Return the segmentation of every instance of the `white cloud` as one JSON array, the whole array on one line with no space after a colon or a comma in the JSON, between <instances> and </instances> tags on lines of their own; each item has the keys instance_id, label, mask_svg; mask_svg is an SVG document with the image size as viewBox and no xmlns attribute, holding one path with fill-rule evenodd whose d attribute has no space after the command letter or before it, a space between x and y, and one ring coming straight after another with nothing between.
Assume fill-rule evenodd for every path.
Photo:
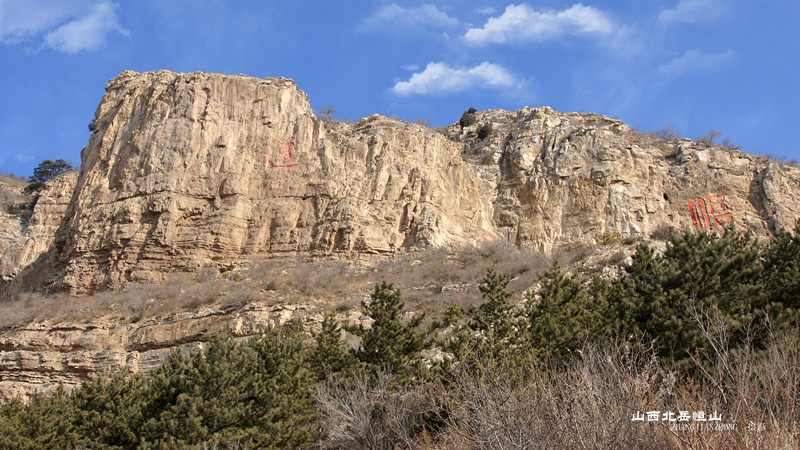
<instances>
[{"instance_id":1,"label":"white cloud","mask_svg":"<svg viewBox=\"0 0 800 450\"><path fill-rule=\"evenodd\" d=\"M497 10L493 7L479 7L474 9L474 11L479 14L488 15L494 14Z\"/></svg>"},{"instance_id":2,"label":"white cloud","mask_svg":"<svg viewBox=\"0 0 800 450\"><path fill-rule=\"evenodd\" d=\"M662 10L659 15L659 20L665 23L692 23L716 19L724 14L724 7L719 0L681 0L674 9L670 9Z\"/></svg>"},{"instance_id":3,"label":"white cloud","mask_svg":"<svg viewBox=\"0 0 800 450\"><path fill-rule=\"evenodd\" d=\"M454 93L477 87L502 88L514 87L519 83L516 79L508 70L501 66L487 62L482 63L472 68L454 68L443 62L430 62L422 72L414 73L408 81L400 81L393 86L392 91L397 94L403 96L415 94L421 95Z\"/></svg>"},{"instance_id":4,"label":"white cloud","mask_svg":"<svg viewBox=\"0 0 800 450\"><path fill-rule=\"evenodd\" d=\"M707 54L699 50L693 49L685 51L683 55L674 59L670 63L660 66L659 72L666 75L679 75L696 72L706 72L716 69L734 59L735 55L734 50L729 50L725 52L716 54Z\"/></svg>"},{"instance_id":5,"label":"white cloud","mask_svg":"<svg viewBox=\"0 0 800 450\"><path fill-rule=\"evenodd\" d=\"M54 49L68 53L77 53L83 51L97 51L105 42L108 34L115 32L127 37L130 33L120 25L116 14L115 7L112 3L106 1L97 4L87 15L71 21L61 26L45 36L46 42Z\"/></svg>"},{"instance_id":6,"label":"white cloud","mask_svg":"<svg viewBox=\"0 0 800 450\"><path fill-rule=\"evenodd\" d=\"M48 29L73 16L91 5L91 0L74 1L56 0L0 0L0 40L4 43L14 43Z\"/></svg>"},{"instance_id":7,"label":"white cloud","mask_svg":"<svg viewBox=\"0 0 800 450\"><path fill-rule=\"evenodd\" d=\"M129 32L120 26L114 4L106 0L101 1L91 0L0 0L0 42L7 44L17 44L43 38L47 45L57 50L72 53L95 50L102 46L109 33L114 32L127 36Z\"/></svg>"},{"instance_id":8,"label":"white cloud","mask_svg":"<svg viewBox=\"0 0 800 450\"><path fill-rule=\"evenodd\" d=\"M507 6L504 13L498 17L489 18L483 28L470 28L463 37L469 42L478 44L489 43L495 43L500 44L508 42L541 41L552 39L565 34L609 34L615 32L615 25L605 13L592 7L577 3L567 9L559 11L549 10L538 11L526 4L516 5L512 4Z\"/></svg>"},{"instance_id":9,"label":"white cloud","mask_svg":"<svg viewBox=\"0 0 800 450\"><path fill-rule=\"evenodd\" d=\"M15 156L15 160L20 163L26 163L34 160L36 155L19 153Z\"/></svg>"},{"instance_id":10,"label":"white cloud","mask_svg":"<svg viewBox=\"0 0 800 450\"><path fill-rule=\"evenodd\" d=\"M363 31L373 31L388 27L395 28L404 28L402 29L425 27L453 27L459 24L458 20L449 16L446 12L439 10L435 5L427 4L414 8L405 8L394 3L381 8L363 22L360 28Z\"/></svg>"},{"instance_id":11,"label":"white cloud","mask_svg":"<svg viewBox=\"0 0 800 450\"><path fill-rule=\"evenodd\" d=\"M402 66L402 68L405 70L411 71L415 71L419 69L420 68L419 65L415 64L407 64Z\"/></svg>"}]
</instances>

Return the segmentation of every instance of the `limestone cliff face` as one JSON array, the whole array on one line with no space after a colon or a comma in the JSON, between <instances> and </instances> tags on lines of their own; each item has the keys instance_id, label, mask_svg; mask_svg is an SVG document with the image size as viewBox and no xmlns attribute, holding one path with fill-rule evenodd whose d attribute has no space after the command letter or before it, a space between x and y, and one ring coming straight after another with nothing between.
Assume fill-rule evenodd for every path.
<instances>
[{"instance_id":1,"label":"limestone cliff face","mask_svg":"<svg viewBox=\"0 0 800 450\"><path fill-rule=\"evenodd\" d=\"M128 71L110 81L95 115L94 133L82 155L81 170L51 181L28 219L0 213L0 276L24 289L59 288L78 293L119 286L127 281L159 281L167 274L276 254L333 255L387 254L419 246L470 244L499 238L548 252L593 244L610 235L643 239L685 227L715 231L729 225L764 237L781 228L792 228L800 217L800 168L733 150L684 140L675 143L637 132L618 120L592 114L556 112L547 107L477 112L473 126L453 125L441 132L376 115L349 124L316 119L305 94L290 80L200 73L180 74L163 71L141 74ZM285 304L277 309L256 302L233 311L196 311L186 316L172 315L137 323L102 317L87 323L71 323L58 319L0 329L0 399L51 388L58 382L75 384L91 376L120 370L149 371L173 348L197 346L212 333L224 330L245 337L273 322L321 315L315 306ZM477 128L491 123L493 132L478 140Z\"/></svg>"},{"instance_id":2,"label":"limestone cliff face","mask_svg":"<svg viewBox=\"0 0 800 450\"><path fill-rule=\"evenodd\" d=\"M57 239L63 243L59 259L64 266L63 285L75 293L115 285L128 280L159 280L165 271L194 270L212 262L264 254L306 252L322 254L387 253L409 246L481 241L495 236L475 172L461 159L458 147L431 130L374 115L351 125L328 124L314 117L305 94L290 80L207 74L179 74L162 71L143 74L127 72L110 81L94 122L95 131L82 155L81 172L67 218Z\"/></svg>"},{"instance_id":3,"label":"limestone cliff face","mask_svg":"<svg viewBox=\"0 0 800 450\"><path fill-rule=\"evenodd\" d=\"M386 254L417 246L474 243L499 237L546 251L591 244L608 233L645 238L666 229L691 227L713 231L729 225L765 236L779 228L792 228L800 216L800 169L737 151L684 140L676 143L637 132L618 120L592 114L556 112L547 107L525 108L516 112L493 110L476 113L474 126L453 125L443 133L376 115L349 124L316 119L305 94L290 80L201 73L184 74L162 71L141 74L127 70L109 82L93 123L95 131L83 153L80 175L59 181L58 195L45 197L34 213L29 228L4 255L4 277L23 272L26 287L56 286L77 293L118 286L127 281L159 281L168 272L193 271L205 265L285 253L328 255ZM477 127L491 123L493 131L481 141L476 136ZM47 279L34 275L47 271Z\"/></svg>"},{"instance_id":4,"label":"limestone cliff face","mask_svg":"<svg viewBox=\"0 0 800 450\"><path fill-rule=\"evenodd\" d=\"M800 216L800 169L791 165L773 162L738 151L685 140L674 142L637 132L618 120L592 114L557 112L545 107L512 112L496 110L476 113L474 125L463 128L456 124L447 129L452 137L469 145L466 155L470 155L484 184L484 196L493 207L492 219L498 233L519 244L536 246L547 252L556 247L595 243L604 233L645 238L667 228L719 231L728 225L766 236L778 229L793 229ZM482 141L476 138L476 129L490 123L494 131Z\"/></svg>"},{"instance_id":5,"label":"limestone cliff face","mask_svg":"<svg viewBox=\"0 0 800 450\"><path fill-rule=\"evenodd\" d=\"M48 252L53 245L56 233L63 220L74 190L78 172L71 171L47 182L44 189L40 192L30 217L25 217L25 214L10 214L6 211L0 211L0 276L0 280L7 282L13 280L20 271L33 263L40 257Z\"/></svg>"}]
</instances>

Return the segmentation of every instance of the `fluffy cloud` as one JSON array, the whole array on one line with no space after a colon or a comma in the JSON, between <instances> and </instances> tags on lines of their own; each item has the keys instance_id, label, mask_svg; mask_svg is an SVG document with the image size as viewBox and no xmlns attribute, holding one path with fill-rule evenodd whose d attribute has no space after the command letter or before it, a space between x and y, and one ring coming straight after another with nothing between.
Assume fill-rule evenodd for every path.
<instances>
[{"instance_id":1,"label":"fluffy cloud","mask_svg":"<svg viewBox=\"0 0 800 450\"><path fill-rule=\"evenodd\" d=\"M392 89L394 93L404 96L415 94L421 95L454 93L477 87L508 88L516 86L518 82L510 72L501 66L486 62L470 68L454 68L443 62L430 62L422 72L414 73L408 81L397 82Z\"/></svg>"},{"instance_id":2,"label":"fluffy cloud","mask_svg":"<svg viewBox=\"0 0 800 450\"><path fill-rule=\"evenodd\" d=\"M681 0L674 9L669 9L661 11L659 15L659 20L665 23L692 23L719 18L724 12L724 6L717 0Z\"/></svg>"},{"instance_id":3,"label":"fluffy cloud","mask_svg":"<svg viewBox=\"0 0 800 450\"><path fill-rule=\"evenodd\" d=\"M699 50L692 49L685 51L683 55L674 59L670 63L660 66L659 72L666 75L680 75L688 73L706 72L716 69L732 60L736 56L732 49L725 52L716 54L707 54Z\"/></svg>"},{"instance_id":4,"label":"fluffy cloud","mask_svg":"<svg viewBox=\"0 0 800 450\"><path fill-rule=\"evenodd\" d=\"M95 51L101 47L110 33L115 32L125 36L129 35L128 31L121 27L118 21L114 5L109 2L97 3L87 15L71 21L61 26L52 32L46 35L46 42L54 49L68 53L77 53L83 51Z\"/></svg>"},{"instance_id":5,"label":"fluffy cloud","mask_svg":"<svg viewBox=\"0 0 800 450\"><path fill-rule=\"evenodd\" d=\"M13 43L46 30L65 20L91 5L90 1L37 0L1 0L0 5L0 40L4 43Z\"/></svg>"},{"instance_id":6,"label":"fluffy cloud","mask_svg":"<svg viewBox=\"0 0 800 450\"><path fill-rule=\"evenodd\" d=\"M469 42L478 44L489 43L496 43L500 44L509 42L542 41L555 38L565 34L609 34L615 32L615 26L609 17L604 13L592 7L578 3L565 10L557 11L550 10L538 11L526 4L516 5L512 4L506 7L505 11L501 16L490 18L482 28L470 28L463 37Z\"/></svg>"},{"instance_id":7,"label":"fluffy cloud","mask_svg":"<svg viewBox=\"0 0 800 450\"><path fill-rule=\"evenodd\" d=\"M0 42L7 44L15 44L43 37L46 44L57 50L72 53L96 50L101 47L110 33L115 32L125 36L129 34L119 23L114 4L108 1L82 0L1 0L0 5Z\"/></svg>"},{"instance_id":8,"label":"fluffy cloud","mask_svg":"<svg viewBox=\"0 0 800 450\"><path fill-rule=\"evenodd\" d=\"M436 6L429 4L424 5L414 8L405 8L394 3L381 8L363 22L360 28L363 31L369 31L378 30L386 27L399 28L438 27L452 27L459 24L458 20L449 16L446 12L439 10Z\"/></svg>"}]
</instances>

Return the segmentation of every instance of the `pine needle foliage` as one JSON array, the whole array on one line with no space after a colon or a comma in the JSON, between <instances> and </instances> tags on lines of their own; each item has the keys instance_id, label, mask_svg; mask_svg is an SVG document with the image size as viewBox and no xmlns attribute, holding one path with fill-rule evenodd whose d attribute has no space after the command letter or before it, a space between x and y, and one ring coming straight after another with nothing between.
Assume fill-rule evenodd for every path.
<instances>
[{"instance_id":1,"label":"pine needle foliage","mask_svg":"<svg viewBox=\"0 0 800 450\"><path fill-rule=\"evenodd\" d=\"M24 189L26 193L37 193L44 188L46 182L68 171L74 170L74 167L68 162L62 159L57 159L56 161L46 160L42 161L34 170L33 175L29 177L30 184Z\"/></svg>"},{"instance_id":2,"label":"pine needle foliage","mask_svg":"<svg viewBox=\"0 0 800 450\"><path fill-rule=\"evenodd\" d=\"M419 361L419 352L429 346L429 330L421 330L425 315L415 314L406 324L402 319L402 311L404 306L399 289L395 289L392 284L384 281L375 286L369 301L362 301L363 313L373 321L369 328L362 325L347 328L350 332L361 338L361 345L352 354L373 373L387 369L397 374L402 378L406 377Z\"/></svg>"},{"instance_id":3,"label":"pine needle foliage","mask_svg":"<svg viewBox=\"0 0 800 450\"><path fill-rule=\"evenodd\" d=\"M565 359L584 344L590 338L597 337L607 308L594 302L584 286L572 275L565 273L557 263L543 274L541 288L537 294L528 294L528 335L531 345L538 357L544 360L560 361Z\"/></svg>"}]
</instances>

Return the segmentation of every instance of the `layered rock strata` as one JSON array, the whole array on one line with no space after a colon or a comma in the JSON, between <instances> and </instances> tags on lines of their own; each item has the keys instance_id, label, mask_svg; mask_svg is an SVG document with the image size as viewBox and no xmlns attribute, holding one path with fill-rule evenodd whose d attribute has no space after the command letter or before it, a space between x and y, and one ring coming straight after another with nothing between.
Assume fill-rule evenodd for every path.
<instances>
[{"instance_id":1,"label":"layered rock strata","mask_svg":"<svg viewBox=\"0 0 800 450\"><path fill-rule=\"evenodd\" d=\"M36 209L25 248L6 259L5 277L27 270L26 288L55 287L78 293L118 286L127 281L160 281L167 272L194 271L206 265L286 253L348 257L369 254L388 254L414 247L473 243L500 238L549 253L558 248L588 245L609 234L646 238L668 229L694 228L714 231L730 226L766 236L780 228L793 228L800 215L800 168L733 150L685 140L674 142L635 131L620 121L593 114L557 112L545 107L509 111L493 110L475 113L473 126L452 125L439 134L428 128L376 115L349 124L315 118L307 98L291 80L201 73L184 74L162 71L141 74L127 71L109 82L93 123L94 132L84 151L74 190ZM477 128L491 125L493 132L478 140ZM46 280L29 273L44 270L51 274ZM36 255L41 264L30 264Z\"/></svg>"},{"instance_id":2,"label":"layered rock strata","mask_svg":"<svg viewBox=\"0 0 800 450\"><path fill-rule=\"evenodd\" d=\"M5 292L55 288L77 294L117 287L129 281L159 282L169 274L210 266L226 267L256 257L291 254L347 258L387 255L419 247L464 244L500 239L550 252L588 247L603 241L662 239L672 230L687 228L717 232L728 226L766 238L779 229L793 228L800 217L800 168L736 150L687 140L672 141L632 130L621 121L594 114L557 112L546 107L476 112L470 125L456 124L438 131L376 115L349 124L316 118L304 93L290 80L200 73L184 74L162 71L141 74L127 70L109 82L93 123L94 132L82 154L81 170L49 182L30 217L3 212L0 216L0 274ZM27 395L61 382L73 385L89 377L123 369L148 372L172 349L199 346L212 333L225 330L241 337L249 335L286 314L257 302L235 311L204 310L135 323L106 318L76 322L57 318L0 329L0 396ZM320 311L303 308L299 316L317 317Z\"/></svg>"}]
</instances>

